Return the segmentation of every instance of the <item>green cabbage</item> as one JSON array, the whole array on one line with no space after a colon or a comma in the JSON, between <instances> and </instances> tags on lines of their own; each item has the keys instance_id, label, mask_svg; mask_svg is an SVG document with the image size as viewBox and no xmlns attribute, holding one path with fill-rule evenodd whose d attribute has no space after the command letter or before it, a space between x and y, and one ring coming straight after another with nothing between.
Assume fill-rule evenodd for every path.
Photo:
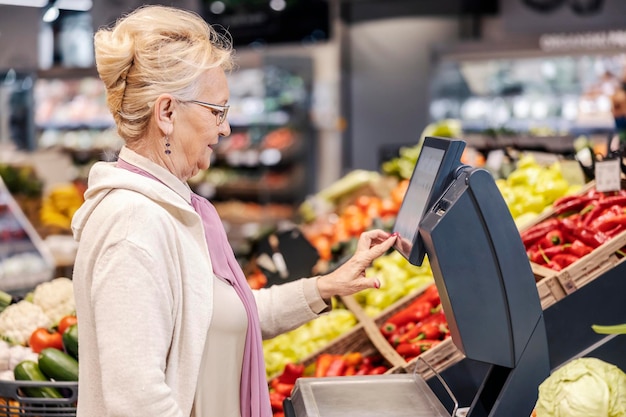
<instances>
[{"instance_id":1,"label":"green cabbage","mask_svg":"<svg viewBox=\"0 0 626 417\"><path fill-rule=\"evenodd\" d=\"M616 366L595 358L578 358L569 362L554 372L539 386L538 399L535 409L536 417L626 417L626 373Z\"/></svg>"}]
</instances>

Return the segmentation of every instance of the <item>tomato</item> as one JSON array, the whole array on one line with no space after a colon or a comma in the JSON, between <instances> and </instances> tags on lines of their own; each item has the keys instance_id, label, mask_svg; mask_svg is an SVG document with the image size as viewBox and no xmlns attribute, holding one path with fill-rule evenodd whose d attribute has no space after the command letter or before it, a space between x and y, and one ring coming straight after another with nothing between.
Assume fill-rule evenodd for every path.
<instances>
[{"instance_id":1,"label":"tomato","mask_svg":"<svg viewBox=\"0 0 626 417\"><path fill-rule=\"evenodd\" d=\"M31 348L35 353L39 353L45 348L51 347L56 349L63 350L63 346L62 337L61 333L55 331L51 332L46 328L37 328L31 335L29 340L29 344Z\"/></svg>"},{"instance_id":2,"label":"tomato","mask_svg":"<svg viewBox=\"0 0 626 417\"><path fill-rule=\"evenodd\" d=\"M64 316L60 321L57 327L58 328L58 332L62 335L65 331L68 328L72 325L77 323L77 317L72 315L67 315L69 316Z\"/></svg>"}]
</instances>

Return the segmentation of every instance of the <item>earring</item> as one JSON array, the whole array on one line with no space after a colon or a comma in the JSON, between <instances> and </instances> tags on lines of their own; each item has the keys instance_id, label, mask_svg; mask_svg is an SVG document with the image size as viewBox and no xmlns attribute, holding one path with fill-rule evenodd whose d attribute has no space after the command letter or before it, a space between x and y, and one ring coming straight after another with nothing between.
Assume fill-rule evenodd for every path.
<instances>
[{"instance_id":1,"label":"earring","mask_svg":"<svg viewBox=\"0 0 626 417\"><path fill-rule=\"evenodd\" d=\"M165 140L165 154L170 155L171 153L170 147L169 136L167 135L166 134L164 138Z\"/></svg>"}]
</instances>

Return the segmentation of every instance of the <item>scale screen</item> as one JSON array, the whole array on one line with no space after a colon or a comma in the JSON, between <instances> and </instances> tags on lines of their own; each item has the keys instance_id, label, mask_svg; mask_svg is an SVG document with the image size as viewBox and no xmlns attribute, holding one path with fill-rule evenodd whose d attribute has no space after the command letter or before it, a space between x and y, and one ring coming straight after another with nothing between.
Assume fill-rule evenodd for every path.
<instances>
[{"instance_id":1,"label":"scale screen","mask_svg":"<svg viewBox=\"0 0 626 417\"><path fill-rule=\"evenodd\" d=\"M422 263L425 253L419 234L419 226L422 219L425 214L442 194L460 163L460 158L465 146L465 142L453 139L426 137L421 150L406 193L394 225L393 232L399 233L399 238L394 248L413 264L418 265Z\"/></svg>"}]
</instances>

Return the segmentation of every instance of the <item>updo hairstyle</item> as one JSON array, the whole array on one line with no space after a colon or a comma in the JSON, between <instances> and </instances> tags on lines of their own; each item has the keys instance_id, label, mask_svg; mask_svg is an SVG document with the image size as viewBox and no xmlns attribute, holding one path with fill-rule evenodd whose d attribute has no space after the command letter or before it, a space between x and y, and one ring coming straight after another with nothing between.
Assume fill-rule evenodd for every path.
<instances>
[{"instance_id":1,"label":"updo hairstyle","mask_svg":"<svg viewBox=\"0 0 626 417\"><path fill-rule=\"evenodd\" d=\"M220 34L195 13L167 6L151 5L140 7L120 19L110 28L100 28L94 36L95 58L98 73L106 88L107 104L115 120L118 134L128 143L135 141L144 133L151 117L154 103L160 94L168 93L181 100L196 99L198 92L198 79L207 70L220 67L229 71L233 66L233 51L230 39Z\"/></svg>"}]
</instances>

